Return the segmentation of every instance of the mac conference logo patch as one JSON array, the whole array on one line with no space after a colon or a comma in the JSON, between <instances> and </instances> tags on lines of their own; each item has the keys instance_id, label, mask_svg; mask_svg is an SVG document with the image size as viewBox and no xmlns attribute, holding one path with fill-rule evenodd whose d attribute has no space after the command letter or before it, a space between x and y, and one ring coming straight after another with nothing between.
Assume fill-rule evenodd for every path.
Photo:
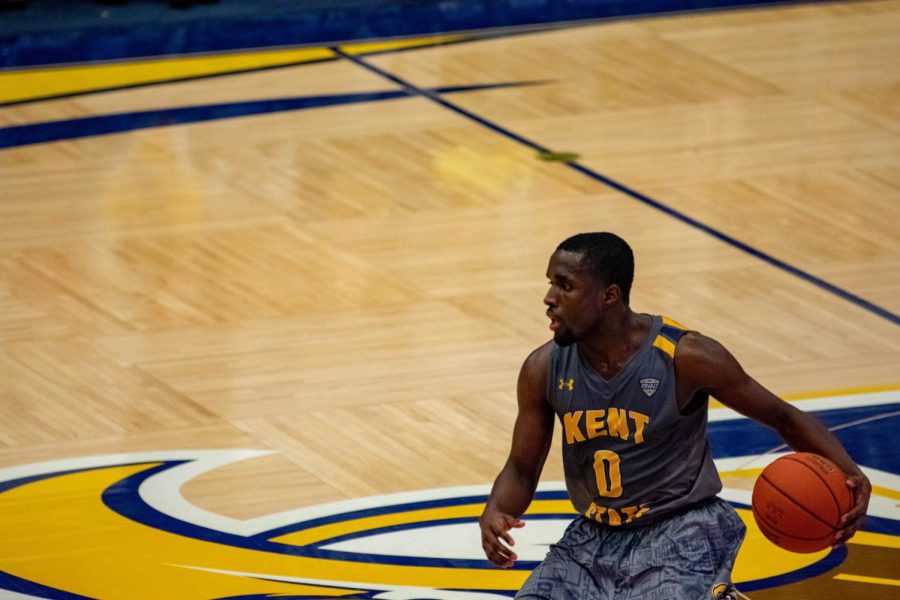
<instances>
[{"instance_id":1,"label":"mac conference logo patch","mask_svg":"<svg viewBox=\"0 0 900 600\"><path fill-rule=\"evenodd\" d=\"M661 380L654 378L644 378L639 381L642 390L646 396L651 397L655 394L658 389Z\"/></svg>"},{"instance_id":2,"label":"mac conference logo patch","mask_svg":"<svg viewBox=\"0 0 900 600\"><path fill-rule=\"evenodd\" d=\"M489 486L442 489L350 500L242 520L207 511L189 502L179 491L185 483L220 466L269 454L259 450L193 450L136 453L68 459L0 469L0 598L147 598L188 599L339 598L397 600L485 600L512 597L575 515L561 483L542 484L526 517L526 527L515 532L519 562L509 571L494 567L483 557L477 521L489 491ZM812 576L841 563L844 553L827 551L812 555L793 555L776 549L755 530L748 509L738 508L750 530L734 578L743 590L775 585L783 575ZM747 492L737 489L738 507Z\"/></svg>"}]
</instances>

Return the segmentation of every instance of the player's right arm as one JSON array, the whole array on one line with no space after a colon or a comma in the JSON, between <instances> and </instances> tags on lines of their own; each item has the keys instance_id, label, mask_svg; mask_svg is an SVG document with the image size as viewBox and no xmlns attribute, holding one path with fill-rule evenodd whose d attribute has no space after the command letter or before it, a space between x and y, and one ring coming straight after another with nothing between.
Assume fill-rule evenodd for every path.
<instances>
[{"instance_id":1,"label":"player's right arm","mask_svg":"<svg viewBox=\"0 0 900 600\"><path fill-rule=\"evenodd\" d=\"M794 451L818 454L832 461L848 476L847 484L854 498L853 507L842 517L841 528L835 537L835 544L842 544L848 541L860 527L867 511L871 493L871 483L834 434L817 418L780 399L747 374L738 362L719 342L697 333L688 333L679 344L675 356L675 367L681 398L690 398L698 388L709 393L725 405L775 430Z\"/></svg>"},{"instance_id":2,"label":"player's right arm","mask_svg":"<svg viewBox=\"0 0 900 600\"><path fill-rule=\"evenodd\" d=\"M508 532L511 528L525 526L520 518L531 502L552 441L554 413L546 397L548 368L551 342L534 351L525 361L520 372L517 386L518 408L510 453L505 465L495 481L491 493L479 522L481 527L483 548L488 559L502 568L509 568L518 557L509 547L515 544Z\"/></svg>"}]
</instances>

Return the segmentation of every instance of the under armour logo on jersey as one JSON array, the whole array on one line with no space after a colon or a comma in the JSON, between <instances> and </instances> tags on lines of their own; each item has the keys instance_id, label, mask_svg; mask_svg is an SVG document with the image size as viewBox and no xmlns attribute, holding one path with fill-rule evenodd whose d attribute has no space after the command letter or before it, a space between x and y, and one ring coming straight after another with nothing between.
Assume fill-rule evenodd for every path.
<instances>
[{"instance_id":1,"label":"under armour logo on jersey","mask_svg":"<svg viewBox=\"0 0 900 600\"><path fill-rule=\"evenodd\" d=\"M574 379L570 378L567 380L561 378L559 380L558 389L562 390L562 389L566 388L570 391L572 391L574 387Z\"/></svg>"},{"instance_id":2,"label":"under armour logo on jersey","mask_svg":"<svg viewBox=\"0 0 900 600\"><path fill-rule=\"evenodd\" d=\"M649 397L653 396L658 388L661 380L654 378L645 378L640 380L641 390Z\"/></svg>"}]
</instances>

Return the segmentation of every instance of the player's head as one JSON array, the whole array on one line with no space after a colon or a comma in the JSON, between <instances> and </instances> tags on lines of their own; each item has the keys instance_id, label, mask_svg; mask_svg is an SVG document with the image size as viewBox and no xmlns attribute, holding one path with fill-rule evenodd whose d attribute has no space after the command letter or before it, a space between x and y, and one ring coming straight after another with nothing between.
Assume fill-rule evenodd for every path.
<instances>
[{"instance_id":1,"label":"player's head","mask_svg":"<svg viewBox=\"0 0 900 600\"><path fill-rule=\"evenodd\" d=\"M589 274L600 284L606 286L615 285L619 287L624 305L629 305L630 292L634 275L634 256L631 248L623 239L613 233L605 232L593 232L591 233L581 233L568 238L559 245L556 249L582 255L581 266Z\"/></svg>"},{"instance_id":2,"label":"player's head","mask_svg":"<svg viewBox=\"0 0 900 600\"><path fill-rule=\"evenodd\" d=\"M550 287L544 299L554 335L554 340L560 345L569 345L602 330L609 316L627 311L634 268L633 254L629 246L619 237L610 233L584 233L569 238L559 245L551 257L547 273Z\"/></svg>"}]
</instances>

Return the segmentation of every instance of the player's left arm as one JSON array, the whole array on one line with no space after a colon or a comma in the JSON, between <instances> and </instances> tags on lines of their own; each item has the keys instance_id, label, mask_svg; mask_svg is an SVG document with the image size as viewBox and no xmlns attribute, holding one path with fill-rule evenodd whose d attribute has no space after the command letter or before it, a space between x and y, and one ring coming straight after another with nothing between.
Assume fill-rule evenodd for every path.
<instances>
[{"instance_id":1,"label":"player's left arm","mask_svg":"<svg viewBox=\"0 0 900 600\"><path fill-rule=\"evenodd\" d=\"M859 529L866 512L871 492L871 483L839 441L821 421L779 398L747 374L735 358L717 341L694 332L684 335L677 347L675 365L679 399L685 404L696 391L705 391L730 408L775 430L793 450L818 454L829 459L848 475L847 484L854 496L854 505L842 519L843 526L836 536L835 544L845 543Z\"/></svg>"}]
</instances>

